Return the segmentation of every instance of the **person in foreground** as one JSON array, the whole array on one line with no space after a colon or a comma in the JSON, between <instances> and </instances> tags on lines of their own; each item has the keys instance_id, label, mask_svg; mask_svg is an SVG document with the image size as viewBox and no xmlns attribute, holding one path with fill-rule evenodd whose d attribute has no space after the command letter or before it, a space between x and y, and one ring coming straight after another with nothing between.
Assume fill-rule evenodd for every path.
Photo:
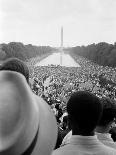
<instances>
[{"instance_id":1,"label":"person in foreground","mask_svg":"<svg viewBox=\"0 0 116 155\"><path fill-rule=\"evenodd\" d=\"M111 134L109 133L111 129L115 126L116 114L116 102L115 104L114 100L112 100L109 98L103 98L102 97L101 102L103 105L103 110L101 118L96 128L96 134L99 140L104 144L111 147L116 149L116 144L111 137Z\"/></svg>"},{"instance_id":2,"label":"person in foreground","mask_svg":"<svg viewBox=\"0 0 116 155\"><path fill-rule=\"evenodd\" d=\"M57 149L53 151L52 155L116 155L116 150L107 146L106 146L98 140L96 135L95 134L95 129L101 116L102 112L102 105L99 99L94 95L88 92L84 91L81 91L73 93L69 100L67 104L67 109L69 120L72 130L72 135L70 140L68 144Z\"/></svg>"},{"instance_id":3,"label":"person in foreground","mask_svg":"<svg viewBox=\"0 0 116 155\"><path fill-rule=\"evenodd\" d=\"M0 67L0 70L6 70L18 72L25 76L26 79L29 84L29 69L25 62L24 62L21 60L17 58L13 57L11 58L9 58L4 61Z\"/></svg>"},{"instance_id":4,"label":"person in foreground","mask_svg":"<svg viewBox=\"0 0 116 155\"><path fill-rule=\"evenodd\" d=\"M25 77L21 73L10 71L0 71L0 155L51 155L52 150L54 149L57 137L57 125L56 120L50 108L46 102L41 98L34 94L31 90L27 82Z\"/></svg>"}]
</instances>

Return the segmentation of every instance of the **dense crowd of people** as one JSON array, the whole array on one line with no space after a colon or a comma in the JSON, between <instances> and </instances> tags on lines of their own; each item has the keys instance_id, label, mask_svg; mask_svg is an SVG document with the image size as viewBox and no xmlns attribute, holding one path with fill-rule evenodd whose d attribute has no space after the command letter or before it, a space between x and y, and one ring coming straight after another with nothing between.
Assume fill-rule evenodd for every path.
<instances>
[{"instance_id":1,"label":"dense crowd of people","mask_svg":"<svg viewBox=\"0 0 116 155\"><path fill-rule=\"evenodd\" d=\"M61 145L61 142L69 130L66 125L65 121L63 121L63 117L67 118L66 117L67 113L66 108L67 103L72 93L76 92L77 91L86 91L90 92L94 94L98 97L100 98L104 98L105 97L115 101L116 99L116 70L115 68L107 67L100 66L88 60L81 57L75 58L78 63L79 63L81 67L69 67L52 65L48 66L37 66L33 68L33 70L32 74L30 74L31 87L34 92L38 95L42 97L51 107L52 110L56 117L60 132L63 133L62 136L61 140L59 140L59 143L57 147L59 147L59 144ZM64 125L65 127L65 132L63 132L64 130ZM115 136L114 139L115 141Z\"/></svg>"},{"instance_id":2,"label":"dense crowd of people","mask_svg":"<svg viewBox=\"0 0 116 155\"><path fill-rule=\"evenodd\" d=\"M52 143L51 148L55 150L52 155L73 154L77 153L81 154L88 153L87 155L91 154L102 155L116 154L116 143L115 145L116 137L116 82L116 69L107 67L100 66L81 57L76 58L76 60L80 65L80 67L67 67L58 65L42 66L32 66L29 73L28 68L25 63L15 58L9 59L3 63L0 67L0 71L11 71L21 73L26 78L26 82L30 87L36 98L37 95L39 104L44 101L49 105L51 113L55 116L57 123L58 130L58 134L56 143L54 148L53 142ZM11 73L0 72L1 74L1 79L3 79L3 75L12 75L14 82L18 81L18 77L15 79ZM31 91L25 91L27 88L27 86L23 86L26 88L24 91L28 94ZM49 132L51 133L54 132L54 135L56 135L56 131ZM11 83L13 82L12 78L8 78L10 79ZM16 84L20 89L20 85ZM47 119L45 118L46 123L47 126ZM27 95L27 100L28 103L28 95ZM76 144L77 148L74 148ZM86 144L87 148L84 148ZM51 124L56 128L55 125Z\"/></svg>"},{"instance_id":3,"label":"dense crowd of people","mask_svg":"<svg viewBox=\"0 0 116 155\"><path fill-rule=\"evenodd\" d=\"M116 99L116 93L115 95L116 85L116 69L107 67L100 66L89 61L83 58L79 57L77 60L81 67L74 67L54 66L56 65L48 66L37 66L33 68L33 72L30 76L32 88L34 92L40 96L44 97L44 98L50 105L59 101L62 106L63 110L69 98L72 93L78 90L86 90L91 92L95 94L100 98L104 96L109 97L113 99Z\"/></svg>"}]
</instances>

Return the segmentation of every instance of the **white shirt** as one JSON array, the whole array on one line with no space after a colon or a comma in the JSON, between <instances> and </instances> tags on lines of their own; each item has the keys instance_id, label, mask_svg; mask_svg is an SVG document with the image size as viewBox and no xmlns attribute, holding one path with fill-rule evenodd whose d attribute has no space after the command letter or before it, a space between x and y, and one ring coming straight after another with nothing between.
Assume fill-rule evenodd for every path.
<instances>
[{"instance_id":1,"label":"white shirt","mask_svg":"<svg viewBox=\"0 0 116 155\"><path fill-rule=\"evenodd\" d=\"M96 132L97 138L104 144L115 149L116 149L116 141L115 143L111 137L111 134L107 133L100 133Z\"/></svg>"},{"instance_id":2,"label":"white shirt","mask_svg":"<svg viewBox=\"0 0 116 155\"><path fill-rule=\"evenodd\" d=\"M71 139L70 140L69 144L66 145L59 148L54 151L53 151L52 155L116 155L116 150L112 148L106 146L98 140L96 135L94 136L84 136L76 135L72 135Z\"/></svg>"},{"instance_id":3,"label":"white shirt","mask_svg":"<svg viewBox=\"0 0 116 155\"><path fill-rule=\"evenodd\" d=\"M67 133L67 134L63 139L61 146L63 146L69 143L72 135L72 129L71 131Z\"/></svg>"}]
</instances>

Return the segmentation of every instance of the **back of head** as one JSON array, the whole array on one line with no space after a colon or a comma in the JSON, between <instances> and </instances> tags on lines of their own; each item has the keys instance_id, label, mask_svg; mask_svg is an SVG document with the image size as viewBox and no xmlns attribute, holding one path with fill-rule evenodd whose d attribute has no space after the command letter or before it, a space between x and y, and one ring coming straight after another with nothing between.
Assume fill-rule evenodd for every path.
<instances>
[{"instance_id":1,"label":"back of head","mask_svg":"<svg viewBox=\"0 0 116 155\"><path fill-rule=\"evenodd\" d=\"M89 133L93 132L100 118L102 111L102 106L98 97L97 97L91 93L84 91L79 91L74 93L73 93L69 100L67 104L67 110L69 117L69 121L72 127L72 131L74 134L74 131L78 129L81 135L89 135ZM77 132L76 134L78 134Z\"/></svg>"},{"instance_id":2,"label":"back of head","mask_svg":"<svg viewBox=\"0 0 116 155\"><path fill-rule=\"evenodd\" d=\"M21 60L17 58L10 58L5 61L3 63L0 68L0 70L6 70L18 72L25 76L26 79L28 83L29 81L29 70L26 64Z\"/></svg>"},{"instance_id":3,"label":"back of head","mask_svg":"<svg viewBox=\"0 0 116 155\"><path fill-rule=\"evenodd\" d=\"M63 122L67 124L68 120L68 115L67 115L63 117Z\"/></svg>"},{"instance_id":4,"label":"back of head","mask_svg":"<svg viewBox=\"0 0 116 155\"><path fill-rule=\"evenodd\" d=\"M69 115L63 117L63 129L65 130L68 126L68 116Z\"/></svg>"},{"instance_id":5,"label":"back of head","mask_svg":"<svg viewBox=\"0 0 116 155\"><path fill-rule=\"evenodd\" d=\"M113 99L112 101L110 98L105 98L105 97L101 99L102 107L103 105L103 110L101 118L98 124L98 126L102 126L100 127L104 126L102 127L106 126L116 118L116 104Z\"/></svg>"}]
</instances>

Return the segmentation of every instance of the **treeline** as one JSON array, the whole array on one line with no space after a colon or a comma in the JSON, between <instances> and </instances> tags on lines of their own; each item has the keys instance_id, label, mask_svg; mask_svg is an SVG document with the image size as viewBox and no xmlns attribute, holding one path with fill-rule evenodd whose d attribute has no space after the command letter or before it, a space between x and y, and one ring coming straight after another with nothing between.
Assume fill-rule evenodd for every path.
<instances>
[{"instance_id":1,"label":"treeline","mask_svg":"<svg viewBox=\"0 0 116 155\"><path fill-rule=\"evenodd\" d=\"M116 44L115 42L113 46L113 44L109 44L104 42L100 42L102 43L87 45L89 46L78 46L66 49L73 54L82 56L90 60L91 60L96 63L100 65L114 67L116 67Z\"/></svg>"},{"instance_id":2,"label":"treeline","mask_svg":"<svg viewBox=\"0 0 116 155\"><path fill-rule=\"evenodd\" d=\"M54 49L48 46L34 46L30 44L26 45L22 44L24 43L16 42L11 42L7 44L0 44L0 60L4 60L11 57L15 57L20 59L24 61L25 61L31 58L44 55L49 53Z\"/></svg>"}]
</instances>

